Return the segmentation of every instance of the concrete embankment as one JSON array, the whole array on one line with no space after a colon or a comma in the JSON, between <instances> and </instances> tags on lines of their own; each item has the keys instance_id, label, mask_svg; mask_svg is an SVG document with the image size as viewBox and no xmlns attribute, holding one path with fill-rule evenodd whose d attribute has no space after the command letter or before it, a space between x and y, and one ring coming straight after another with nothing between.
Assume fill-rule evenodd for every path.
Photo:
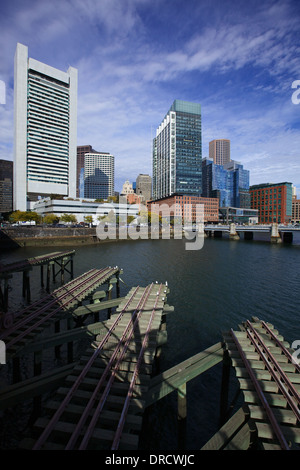
<instances>
[{"instance_id":1,"label":"concrete embankment","mask_svg":"<svg viewBox=\"0 0 300 470\"><path fill-rule=\"evenodd\" d=\"M30 226L26 226L22 227L6 227L0 229L0 249L23 247L46 246L60 245L61 246L74 246L84 244L92 244L100 242L98 241L96 233L96 228L65 227L54 228L56 227Z\"/></svg>"}]
</instances>

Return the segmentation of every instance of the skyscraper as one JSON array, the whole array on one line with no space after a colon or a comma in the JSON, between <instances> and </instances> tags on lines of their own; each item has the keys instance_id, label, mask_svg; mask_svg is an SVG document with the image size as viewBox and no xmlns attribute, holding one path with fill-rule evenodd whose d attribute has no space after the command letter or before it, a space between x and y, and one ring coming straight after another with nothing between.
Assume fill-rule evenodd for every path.
<instances>
[{"instance_id":1,"label":"skyscraper","mask_svg":"<svg viewBox=\"0 0 300 470\"><path fill-rule=\"evenodd\" d=\"M11 212L13 207L13 162L6 160L0 160L0 214L2 213Z\"/></svg>"},{"instance_id":2,"label":"skyscraper","mask_svg":"<svg viewBox=\"0 0 300 470\"><path fill-rule=\"evenodd\" d=\"M76 193L77 98L77 70L71 66L66 73L50 66L28 57L28 48L18 42L15 55L14 88L14 210L27 210L28 206L27 201L37 200L38 196L45 196L53 193L61 195L75 197Z\"/></svg>"},{"instance_id":3,"label":"skyscraper","mask_svg":"<svg viewBox=\"0 0 300 470\"><path fill-rule=\"evenodd\" d=\"M99 152L97 153L89 153L85 154L84 167L84 197L95 199L106 199L110 196L114 196L114 156L108 153Z\"/></svg>"},{"instance_id":4,"label":"skyscraper","mask_svg":"<svg viewBox=\"0 0 300 470\"><path fill-rule=\"evenodd\" d=\"M80 179L83 172L84 175L84 158L86 153L98 153L97 151L93 149L91 145L85 145L81 146L77 146L77 168L76 189L76 197L81 197L80 192L80 187L81 181Z\"/></svg>"},{"instance_id":5,"label":"skyscraper","mask_svg":"<svg viewBox=\"0 0 300 470\"><path fill-rule=\"evenodd\" d=\"M226 139L216 139L209 142L209 158L212 159L215 164L222 165L226 164L230 162L230 140Z\"/></svg>"},{"instance_id":6,"label":"skyscraper","mask_svg":"<svg viewBox=\"0 0 300 470\"><path fill-rule=\"evenodd\" d=\"M185 101L175 100L156 132L156 136L153 141L153 200L172 195L173 193L201 196L202 190L202 150L201 127L201 105Z\"/></svg>"},{"instance_id":7,"label":"skyscraper","mask_svg":"<svg viewBox=\"0 0 300 470\"><path fill-rule=\"evenodd\" d=\"M136 194L144 197L144 201L148 201L151 199L152 187L152 180L150 175L144 174L139 174L136 181Z\"/></svg>"},{"instance_id":8,"label":"skyscraper","mask_svg":"<svg viewBox=\"0 0 300 470\"><path fill-rule=\"evenodd\" d=\"M203 197L218 198L220 207L250 208L249 178L250 174L249 170L245 170L241 164L232 160L227 164L221 165L215 164L211 159L204 159L202 163L203 183Z\"/></svg>"}]
</instances>

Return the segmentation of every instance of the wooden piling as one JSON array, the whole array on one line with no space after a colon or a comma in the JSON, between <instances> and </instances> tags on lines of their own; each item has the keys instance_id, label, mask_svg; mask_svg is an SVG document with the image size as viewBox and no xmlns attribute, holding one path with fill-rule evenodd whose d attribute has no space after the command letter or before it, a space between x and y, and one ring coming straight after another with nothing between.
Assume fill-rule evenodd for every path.
<instances>
[{"instance_id":1,"label":"wooden piling","mask_svg":"<svg viewBox=\"0 0 300 470\"><path fill-rule=\"evenodd\" d=\"M41 268L40 270L41 286L42 287L44 287L44 274L43 265L41 265L40 268Z\"/></svg>"},{"instance_id":2,"label":"wooden piling","mask_svg":"<svg viewBox=\"0 0 300 470\"><path fill-rule=\"evenodd\" d=\"M186 446L186 432L187 410L187 393L186 382L183 382L177 390L178 409L177 413L178 425L178 449L185 450Z\"/></svg>"},{"instance_id":3,"label":"wooden piling","mask_svg":"<svg viewBox=\"0 0 300 470\"><path fill-rule=\"evenodd\" d=\"M27 269L23 271L23 278L22 293L24 298L26 297L27 302L30 302L31 298L30 287L30 282L29 269L28 271Z\"/></svg>"},{"instance_id":4,"label":"wooden piling","mask_svg":"<svg viewBox=\"0 0 300 470\"><path fill-rule=\"evenodd\" d=\"M34 377L39 376L41 375L42 371L42 350L34 352ZM34 419L41 414L41 395L40 395L33 397L33 406L32 419Z\"/></svg>"},{"instance_id":5,"label":"wooden piling","mask_svg":"<svg viewBox=\"0 0 300 470\"><path fill-rule=\"evenodd\" d=\"M227 418L228 406L229 383L231 363L229 355L227 350L224 350L223 357L222 379L221 386L220 408L220 412L219 425L222 426L225 422Z\"/></svg>"}]
</instances>

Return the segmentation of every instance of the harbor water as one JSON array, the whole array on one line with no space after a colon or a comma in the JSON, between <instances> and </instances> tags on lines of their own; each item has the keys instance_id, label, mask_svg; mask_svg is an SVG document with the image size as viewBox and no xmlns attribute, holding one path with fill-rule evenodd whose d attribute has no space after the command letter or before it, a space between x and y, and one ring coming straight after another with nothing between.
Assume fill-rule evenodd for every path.
<instances>
[{"instance_id":1,"label":"harbor water","mask_svg":"<svg viewBox=\"0 0 300 470\"><path fill-rule=\"evenodd\" d=\"M201 250L186 250L186 239L121 241L76 247L74 259L74 277L94 267L117 266L123 269L120 296L126 295L130 288L138 285L145 286L152 282L167 282L169 287L168 304L174 306L174 312L168 314L167 319L168 342L163 347L160 367L163 371L222 340L222 333L232 328L237 330L240 323L254 316L272 323L290 344L300 339L299 309L300 301L300 245L274 244L262 241L232 241L224 239L206 238ZM187 449L200 449L218 428L222 365L218 365L187 384ZM153 406L147 422L147 428L141 439L141 446L146 449L159 450L177 449L177 394L173 393ZM55 247L51 251L50 247L22 248L0 254L0 263L6 263L59 250L66 250L66 247ZM22 276L16 273L10 283L12 289L9 294L10 308L18 308L22 301ZM31 289L33 301L43 293L40 286L39 271L31 275ZM234 375L232 381L233 393L237 385Z\"/></svg>"}]
</instances>

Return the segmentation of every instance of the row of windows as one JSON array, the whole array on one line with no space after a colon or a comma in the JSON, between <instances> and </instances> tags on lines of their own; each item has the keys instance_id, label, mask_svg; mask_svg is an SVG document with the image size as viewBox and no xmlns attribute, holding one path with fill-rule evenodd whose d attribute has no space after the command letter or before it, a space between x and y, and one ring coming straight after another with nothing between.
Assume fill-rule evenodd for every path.
<instances>
[{"instance_id":1,"label":"row of windows","mask_svg":"<svg viewBox=\"0 0 300 470\"><path fill-rule=\"evenodd\" d=\"M38 121L42 120L61 123L61 124L66 125L69 121L69 113L61 113L57 111L50 110L43 107L38 107L31 103L28 103L28 108L27 112L28 118L37 119Z\"/></svg>"},{"instance_id":2,"label":"row of windows","mask_svg":"<svg viewBox=\"0 0 300 470\"><path fill-rule=\"evenodd\" d=\"M261 195L263 196L265 194L272 194L272 193L276 194L278 189L278 193L280 193L282 192L282 188L280 187L278 188L271 189L273 188L262 190L252 191L252 193L254 196L259 195L257 196Z\"/></svg>"},{"instance_id":3,"label":"row of windows","mask_svg":"<svg viewBox=\"0 0 300 470\"><path fill-rule=\"evenodd\" d=\"M49 111L53 110L57 112L61 110L66 112L67 111L68 113L69 106L69 102L65 100L60 100L55 96L51 96L51 98L46 96L42 96L39 94L29 89L29 93L28 98L29 102L34 104L35 106L49 109Z\"/></svg>"},{"instance_id":4,"label":"row of windows","mask_svg":"<svg viewBox=\"0 0 300 470\"><path fill-rule=\"evenodd\" d=\"M40 94L51 96L55 95L56 96L60 99L64 100L68 99L69 93L69 89L67 88L58 88L47 83L47 84L43 83L43 84L39 81L35 80L29 73L28 83L29 89L37 90Z\"/></svg>"}]
</instances>

